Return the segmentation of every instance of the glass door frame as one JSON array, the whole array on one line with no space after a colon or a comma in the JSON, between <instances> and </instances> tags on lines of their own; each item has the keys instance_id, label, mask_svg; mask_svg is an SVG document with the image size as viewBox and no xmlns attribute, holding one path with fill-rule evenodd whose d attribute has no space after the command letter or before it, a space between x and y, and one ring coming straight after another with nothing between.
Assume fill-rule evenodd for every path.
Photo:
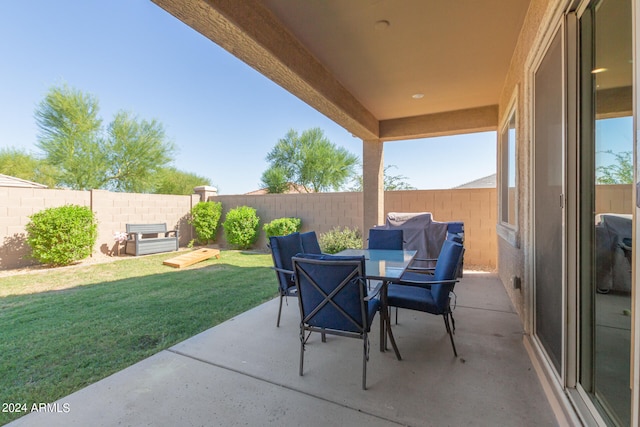
<instances>
[{"instance_id":1,"label":"glass door frame","mask_svg":"<svg viewBox=\"0 0 640 427\"><path fill-rule=\"evenodd\" d=\"M564 200L566 193L566 174L567 170L566 159L566 107L567 103L566 94L566 61L562 59L562 101L564 113L561 121L562 125L562 182L562 257L562 308L561 343L562 353L560 359L560 372L556 371L549 355L536 334L536 306L535 247L536 243L534 226L535 212L535 131L535 111L534 107L535 91L535 75L551 45L556 35L560 35L560 40L562 56L566 57L565 47L566 43L564 20L558 19L548 30L533 59L528 65L528 70L527 76L529 81L527 85L531 102L530 109L528 116L531 120L529 130L530 152L529 164L531 189L529 211L530 225L528 232L528 238L534 248L531 252L527 277L533 285L532 290L529 294L527 301L529 315L527 320L528 330L531 334L532 340L538 353L543 355L546 366L547 375L551 374L555 380L556 384L564 384L566 367L566 316L567 298L566 285L567 281L566 268L566 243L567 239L566 214L566 204Z\"/></svg>"}]
</instances>

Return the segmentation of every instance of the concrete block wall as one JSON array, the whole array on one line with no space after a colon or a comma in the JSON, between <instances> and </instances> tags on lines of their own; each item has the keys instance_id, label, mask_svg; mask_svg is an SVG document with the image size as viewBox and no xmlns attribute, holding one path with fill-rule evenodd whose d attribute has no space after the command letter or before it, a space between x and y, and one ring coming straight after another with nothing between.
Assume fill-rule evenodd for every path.
<instances>
[{"instance_id":1,"label":"concrete block wall","mask_svg":"<svg viewBox=\"0 0 640 427\"><path fill-rule=\"evenodd\" d=\"M18 267L33 264L33 261L24 257L30 253L30 249L26 243L25 225L30 221L29 216L47 208L62 206L68 204L73 204L83 206L90 206L90 193L83 191L0 187L0 268L5 269Z\"/></svg>"},{"instance_id":2,"label":"concrete block wall","mask_svg":"<svg viewBox=\"0 0 640 427\"><path fill-rule=\"evenodd\" d=\"M464 222L465 228L465 267L478 267L494 269L497 264L497 237L496 233L497 211L496 188L479 188L477 189L434 190L394 191L385 193L385 213L392 212L431 212L433 220L441 222L458 221Z\"/></svg>"},{"instance_id":3,"label":"concrete block wall","mask_svg":"<svg viewBox=\"0 0 640 427\"><path fill-rule=\"evenodd\" d=\"M633 213L633 184L617 184L615 185L596 185L596 207L595 205L596 214L603 213L612 213L629 214Z\"/></svg>"},{"instance_id":4,"label":"concrete block wall","mask_svg":"<svg viewBox=\"0 0 640 427\"><path fill-rule=\"evenodd\" d=\"M287 217L301 218L303 231L315 230L318 234L326 232L337 226L361 229L362 225L363 211L362 193L347 192L343 193L284 194L249 195L228 195L212 197L208 200L221 202L223 209L221 221L224 221L227 211L240 206L250 206L256 209L257 214L261 221L259 238L256 244L255 248L266 248L267 243L265 234L262 230L262 225L278 218ZM225 248L226 244L222 227L219 228L217 241Z\"/></svg>"},{"instance_id":5,"label":"concrete block wall","mask_svg":"<svg viewBox=\"0 0 640 427\"><path fill-rule=\"evenodd\" d=\"M385 193L385 215L389 212L432 212L434 221L463 221L465 225L465 236L467 249L465 253L465 265L495 269L497 248L495 227L497 206L495 189L457 189L455 190L426 190L394 191ZM254 207L263 224L280 217L296 217L302 219L302 231L314 230L319 234L330 230L337 226L361 229L363 224L362 193L347 192L345 193L285 194L246 196L217 196L209 199L221 202L223 207L222 221L228 210L244 205ZM256 248L266 248L266 238L262 230ZM221 229L217 238L222 246L227 246Z\"/></svg>"},{"instance_id":6,"label":"concrete block wall","mask_svg":"<svg viewBox=\"0 0 640 427\"><path fill-rule=\"evenodd\" d=\"M33 264L33 260L25 257L30 251L26 241L25 225L30 221L29 216L43 209L71 204L90 207L95 214L98 222L98 236L93 256L112 256L116 248L114 232L125 231L127 223L166 223L169 230L178 227L180 234L180 244L184 246L193 238L192 228L187 222L187 217L193 205L199 201L199 195L185 196L118 193L101 190L83 191L0 187L0 269L17 268Z\"/></svg>"},{"instance_id":7,"label":"concrete block wall","mask_svg":"<svg viewBox=\"0 0 640 427\"><path fill-rule=\"evenodd\" d=\"M180 232L180 244L185 247L195 236L187 218L192 206L200 200L198 195L184 196L118 193L101 190L83 191L14 188L2 187L0 191L0 269L16 268L31 264L30 260L22 258L30 251L25 242L25 227L31 215L46 208L72 204L91 207L98 219L98 239L93 256L108 256L115 252L116 245L113 234L118 231L125 231L126 223L167 223L168 228L178 228ZM385 215L389 212L431 212L435 221L463 221L465 225L466 251L464 265L493 268L497 266L497 202L495 189L457 189L453 190L418 190L385 192ZM363 194L354 192L339 193L213 196L209 199L222 202L223 208L222 221L229 209L245 205L254 207L263 224L280 217L296 217L302 220L303 231L314 230L320 234L337 227L361 228L363 223ZM632 211L631 185L603 185L596 188L598 201L597 212L628 213ZM254 248L266 249L265 233L260 228L260 237ZM221 226L217 241L223 247L227 247Z\"/></svg>"}]
</instances>

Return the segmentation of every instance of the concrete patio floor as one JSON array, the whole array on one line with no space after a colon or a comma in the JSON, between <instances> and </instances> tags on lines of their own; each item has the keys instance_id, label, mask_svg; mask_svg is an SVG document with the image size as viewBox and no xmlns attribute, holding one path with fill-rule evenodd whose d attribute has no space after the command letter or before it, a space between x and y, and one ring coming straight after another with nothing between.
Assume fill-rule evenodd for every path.
<instances>
[{"instance_id":1,"label":"concrete patio floor","mask_svg":"<svg viewBox=\"0 0 640 427\"><path fill-rule=\"evenodd\" d=\"M377 317L370 336L371 350L367 373L367 391L361 389L362 341L343 337L329 336L323 344L318 334L312 335L306 347L304 376L298 376L299 350L299 315L297 300L289 299L283 310L281 328L275 328L278 300L274 299L62 399L49 408L59 412L32 413L12 422L10 426L143 426L232 426L236 425L337 426L365 425L370 426L406 425L419 426L550 426L558 425L523 345L521 324L498 278L490 273L465 272L465 276L456 287L457 306L454 312L457 330L455 336L459 357L455 358L441 317L401 309L398 323L393 329L403 360L399 362L392 351L379 352Z\"/></svg>"}]
</instances>

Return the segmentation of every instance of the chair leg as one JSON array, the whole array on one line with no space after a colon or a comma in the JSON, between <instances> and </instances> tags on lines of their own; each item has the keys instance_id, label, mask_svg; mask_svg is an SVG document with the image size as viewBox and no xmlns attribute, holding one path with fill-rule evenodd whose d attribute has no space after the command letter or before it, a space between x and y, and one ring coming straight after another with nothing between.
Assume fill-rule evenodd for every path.
<instances>
[{"instance_id":1,"label":"chair leg","mask_svg":"<svg viewBox=\"0 0 640 427\"><path fill-rule=\"evenodd\" d=\"M398 307L396 307L395 320L396 326L398 323L398 309L399 311Z\"/></svg>"},{"instance_id":2,"label":"chair leg","mask_svg":"<svg viewBox=\"0 0 640 427\"><path fill-rule=\"evenodd\" d=\"M304 353L305 349L304 336L304 330L301 325L300 338L300 359L299 376L303 376Z\"/></svg>"},{"instance_id":3,"label":"chair leg","mask_svg":"<svg viewBox=\"0 0 640 427\"><path fill-rule=\"evenodd\" d=\"M324 331L324 329L323 327L321 334L321 341L324 343L326 343L326 335Z\"/></svg>"},{"instance_id":4,"label":"chair leg","mask_svg":"<svg viewBox=\"0 0 640 427\"><path fill-rule=\"evenodd\" d=\"M452 313L450 310L449 315L451 320L451 324L454 335L455 333L456 328L455 325L455 321Z\"/></svg>"},{"instance_id":5,"label":"chair leg","mask_svg":"<svg viewBox=\"0 0 640 427\"><path fill-rule=\"evenodd\" d=\"M279 309L278 313L277 322L277 326L278 328L280 323L281 313L283 300L283 296L281 293L280 298Z\"/></svg>"},{"instance_id":6,"label":"chair leg","mask_svg":"<svg viewBox=\"0 0 640 427\"><path fill-rule=\"evenodd\" d=\"M446 312L443 316L447 332L449 335L455 357L457 357L458 356L453 337L453 335L449 322L449 318L447 313Z\"/></svg>"},{"instance_id":7,"label":"chair leg","mask_svg":"<svg viewBox=\"0 0 640 427\"><path fill-rule=\"evenodd\" d=\"M369 344L367 335L365 332L363 339L363 364L362 385L362 389L366 391L366 372L368 357L369 350L368 345Z\"/></svg>"}]
</instances>

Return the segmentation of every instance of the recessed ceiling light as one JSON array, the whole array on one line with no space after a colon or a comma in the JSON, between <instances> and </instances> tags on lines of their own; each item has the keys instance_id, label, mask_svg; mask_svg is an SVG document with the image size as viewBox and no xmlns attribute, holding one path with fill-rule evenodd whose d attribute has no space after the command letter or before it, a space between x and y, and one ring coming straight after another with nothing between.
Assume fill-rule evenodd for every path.
<instances>
[{"instance_id":1,"label":"recessed ceiling light","mask_svg":"<svg viewBox=\"0 0 640 427\"><path fill-rule=\"evenodd\" d=\"M422 93L415 93L417 94L413 94L412 97L414 99L422 99L425 95Z\"/></svg>"},{"instance_id":2,"label":"recessed ceiling light","mask_svg":"<svg viewBox=\"0 0 640 427\"><path fill-rule=\"evenodd\" d=\"M387 29L390 25L390 22L386 20L379 20L374 23L374 28L377 30L383 30Z\"/></svg>"},{"instance_id":3,"label":"recessed ceiling light","mask_svg":"<svg viewBox=\"0 0 640 427\"><path fill-rule=\"evenodd\" d=\"M596 74L604 72L608 70L607 68L597 68L591 71L592 74Z\"/></svg>"}]
</instances>

